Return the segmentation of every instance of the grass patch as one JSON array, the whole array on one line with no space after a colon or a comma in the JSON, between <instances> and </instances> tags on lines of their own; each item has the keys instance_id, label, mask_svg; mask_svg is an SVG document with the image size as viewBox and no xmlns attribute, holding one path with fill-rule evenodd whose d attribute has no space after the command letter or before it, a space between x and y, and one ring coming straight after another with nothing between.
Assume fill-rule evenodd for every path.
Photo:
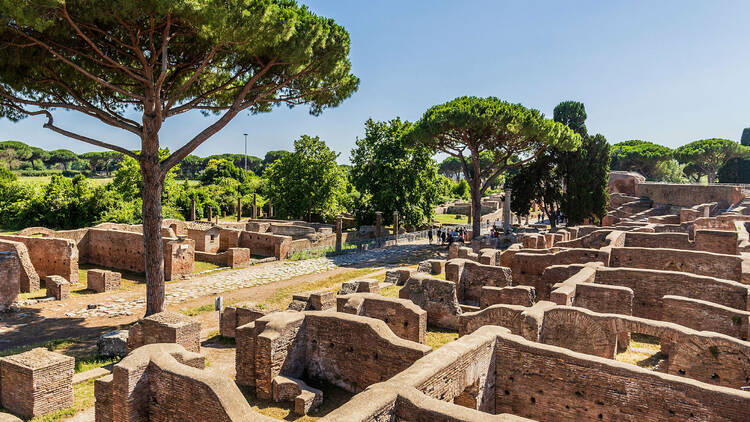
<instances>
[{"instance_id":1,"label":"grass patch","mask_svg":"<svg viewBox=\"0 0 750 422\"><path fill-rule=\"evenodd\" d=\"M207 304L188 309L183 309L178 312L188 316L195 316L206 312L215 311L215 304Z\"/></svg>"},{"instance_id":2,"label":"grass patch","mask_svg":"<svg viewBox=\"0 0 750 422\"><path fill-rule=\"evenodd\" d=\"M297 251L289 255L288 260L304 260L317 258L325 256L335 256L344 254L349 251L357 249L356 245L343 243L342 246L341 252L336 252L335 246L330 247L326 248L321 248L309 250Z\"/></svg>"},{"instance_id":3,"label":"grass patch","mask_svg":"<svg viewBox=\"0 0 750 422\"><path fill-rule=\"evenodd\" d=\"M383 296L397 298L399 297L399 290L400 290L402 286L393 285L383 289L381 289L379 293Z\"/></svg>"},{"instance_id":4,"label":"grass patch","mask_svg":"<svg viewBox=\"0 0 750 422\"><path fill-rule=\"evenodd\" d=\"M214 270L222 267L213 263L201 261L197 261L194 261L194 268L193 272L195 273L199 273L205 271Z\"/></svg>"},{"instance_id":5,"label":"grass patch","mask_svg":"<svg viewBox=\"0 0 750 422\"><path fill-rule=\"evenodd\" d=\"M282 402L278 403L268 400L258 399L252 391L248 389L243 389L243 394L253 410L266 416L286 421L299 422L310 422L315 421L341 406L352 398L353 394L342 389L329 384L323 385L315 385L307 383L313 387L320 389L323 393L324 400L320 407L312 411L306 416L297 416L293 411L293 402Z\"/></svg>"},{"instance_id":6,"label":"grass patch","mask_svg":"<svg viewBox=\"0 0 750 422\"><path fill-rule=\"evenodd\" d=\"M62 338L45 342L22 346L17 347L0 351L0 357L22 353L32 349L40 347L66 355L74 357L75 361L74 372L78 373L119 362L120 359L115 357L103 357L98 355L94 344L80 343L78 340L70 338Z\"/></svg>"},{"instance_id":7,"label":"grass patch","mask_svg":"<svg viewBox=\"0 0 750 422\"><path fill-rule=\"evenodd\" d=\"M425 344L429 346L434 350L436 350L446 344L456 340L459 337L458 332L450 330L434 327L428 327L426 334Z\"/></svg>"},{"instance_id":8,"label":"grass patch","mask_svg":"<svg viewBox=\"0 0 750 422\"><path fill-rule=\"evenodd\" d=\"M98 294L93 290L88 289L87 282L88 271L92 269L105 269L121 273L121 285L120 290L125 291L134 290L139 284L145 284L145 280L144 275L124 270L112 269L96 266L84 264L79 264L78 276L79 280L77 284L71 285L70 292L71 296L78 296ZM47 296L43 278L41 281L42 287L37 291L29 293L22 293L18 295L19 300L41 299Z\"/></svg>"},{"instance_id":9,"label":"grass patch","mask_svg":"<svg viewBox=\"0 0 750 422\"><path fill-rule=\"evenodd\" d=\"M18 179L19 182L23 182L36 184L43 183L50 183L52 176L48 175L49 176L19 176ZM114 179L111 177L90 177L85 179L93 186L97 186L104 185L111 182Z\"/></svg>"},{"instance_id":10,"label":"grass patch","mask_svg":"<svg viewBox=\"0 0 750 422\"><path fill-rule=\"evenodd\" d=\"M435 216L434 221L442 224L453 225L459 224L461 225L468 224L468 216L460 214L439 214Z\"/></svg>"},{"instance_id":11,"label":"grass patch","mask_svg":"<svg viewBox=\"0 0 750 422\"><path fill-rule=\"evenodd\" d=\"M337 291L343 282L358 278L375 271L375 268L363 268L349 271L331 276L311 283L305 282L298 283L278 290L265 301L264 303L273 307L284 309L291 303L293 294L314 290L322 290Z\"/></svg>"},{"instance_id":12,"label":"grass patch","mask_svg":"<svg viewBox=\"0 0 750 422\"><path fill-rule=\"evenodd\" d=\"M16 347L0 351L0 357L3 357L17 354L25 352L35 348L42 347L50 351L64 351L78 342L74 339L70 338L61 338L45 342Z\"/></svg>"},{"instance_id":13,"label":"grass patch","mask_svg":"<svg viewBox=\"0 0 750 422\"><path fill-rule=\"evenodd\" d=\"M81 358L76 358L75 365L75 373L85 372L86 371L118 363L121 359L118 357L106 357L97 355L93 356Z\"/></svg>"},{"instance_id":14,"label":"grass patch","mask_svg":"<svg viewBox=\"0 0 750 422\"><path fill-rule=\"evenodd\" d=\"M653 370L665 357L661 352L660 339L656 337L638 333L632 333L630 343L627 349L621 353L616 354L615 360L636 365L645 369Z\"/></svg>"}]
</instances>

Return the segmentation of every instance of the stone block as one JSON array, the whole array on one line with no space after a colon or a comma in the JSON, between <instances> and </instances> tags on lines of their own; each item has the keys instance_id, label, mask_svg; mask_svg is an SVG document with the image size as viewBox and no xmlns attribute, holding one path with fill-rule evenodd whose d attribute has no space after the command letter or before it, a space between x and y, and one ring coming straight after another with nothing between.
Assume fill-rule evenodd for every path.
<instances>
[{"instance_id":1,"label":"stone block","mask_svg":"<svg viewBox=\"0 0 750 422\"><path fill-rule=\"evenodd\" d=\"M52 275L45 277L45 281L47 292L47 297L53 297L57 300L62 300L70 298L70 283L61 276Z\"/></svg>"},{"instance_id":2,"label":"stone block","mask_svg":"<svg viewBox=\"0 0 750 422\"><path fill-rule=\"evenodd\" d=\"M100 356L115 357L123 357L127 355L128 351L127 345L128 343L128 330L118 330L104 334L99 337L97 343L98 353Z\"/></svg>"},{"instance_id":3,"label":"stone block","mask_svg":"<svg viewBox=\"0 0 750 422\"><path fill-rule=\"evenodd\" d=\"M333 309L336 307L336 302L334 293L329 291L313 291L293 295L292 302L288 309L295 310L318 310L323 311ZM301 307L303 309L297 309Z\"/></svg>"},{"instance_id":4,"label":"stone block","mask_svg":"<svg viewBox=\"0 0 750 422\"><path fill-rule=\"evenodd\" d=\"M47 414L73 405L74 401L72 381L74 370L74 358L49 351L43 348L37 348L23 353L0 358L0 378L2 382L2 389L0 393L0 401L3 407L13 413L24 418L31 418Z\"/></svg>"},{"instance_id":5,"label":"stone block","mask_svg":"<svg viewBox=\"0 0 750 422\"><path fill-rule=\"evenodd\" d=\"M244 303L231 306L225 307L220 316L220 333L223 337L232 338L236 338L236 329L268 314L273 311L260 307L260 305L253 303Z\"/></svg>"},{"instance_id":6,"label":"stone block","mask_svg":"<svg viewBox=\"0 0 750 422\"><path fill-rule=\"evenodd\" d=\"M0 310L7 309L17 298L20 292L20 269L21 271L20 261L16 252L0 252Z\"/></svg>"},{"instance_id":7,"label":"stone block","mask_svg":"<svg viewBox=\"0 0 750 422\"><path fill-rule=\"evenodd\" d=\"M119 290L121 283L121 274L117 272L94 269L87 272L87 288L95 291L99 293Z\"/></svg>"},{"instance_id":8,"label":"stone block","mask_svg":"<svg viewBox=\"0 0 750 422\"><path fill-rule=\"evenodd\" d=\"M378 293L380 289L378 280L373 279L365 279L361 280L348 281L343 283L341 289L337 293L337 295L345 295L355 293Z\"/></svg>"}]
</instances>

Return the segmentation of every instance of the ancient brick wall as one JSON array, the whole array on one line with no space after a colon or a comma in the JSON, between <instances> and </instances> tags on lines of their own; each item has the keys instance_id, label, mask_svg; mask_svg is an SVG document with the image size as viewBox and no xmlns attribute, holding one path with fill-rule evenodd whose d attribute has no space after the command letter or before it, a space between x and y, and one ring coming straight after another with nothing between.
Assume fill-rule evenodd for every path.
<instances>
[{"instance_id":1,"label":"ancient brick wall","mask_svg":"<svg viewBox=\"0 0 750 422\"><path fill-rule=\"evenodd\" d=\"M623 246L628 247L651 248L657 248L680 249L691 250L695 249L695 244L691 242L687 233L670 233L672 232L660 233L632 232L625 233L625 241Z\"/></svg>"},{"instance_id":2,"label":"ancient brick wall","mask_svg":"<svg viewBox=\"0 0 750 422\"><path fill-rule=\"evenodd\" d=\"M600 313L611 313L629 315L633 315L633 302L634 294L633 290L627 287L605 285L589 283L580 283L576 285L575 295L573 301L573 306L585 308Z\"/></svg>"},{"instance_id":3,"label":"ancient brick wall","mask_svg":"<svg viewBox=\"0 0 750 422\"><path fill-rule=\"evenodd\" d=\"M195 242L195 250L203 252L214 253L218 252L220 245L220 229L217 227L208 227L210 228L202 229L188 228L187 230L189 238Z\"/></svg>"},{"instance_id":4,"label":"ancient brick wall","mask_svg":"<svg viewBox=\"0 0 750 422\"><path fill-rule=\"evenodd\" d=\"M457 295L460 303L472 305L479 305L481 296L482 288L485 286L503 287L512 285L512 280L510 268L499 266L481 264L474 261L462 259L448 261L446 264L446 279L457 283Z\"/></svg>"},{"instance_id":5,"label":"ancient brick wall","mask_svg":"<svg viewBox=\"0 0 750 422\"><path fill-rule=\"evenodd\" d=\"M388 379L407 368L416 361L431 351L430 347L396 337L382 321L345 314L334 314L323 312L314 311L306 313L305 324L306 347L305 352L305 368L309 377L326 380L348 391L359 392L371 385Z\"/></svg>"},{"instance_id":6,"label":"ancient brick wall","mask_svg":"<svg viewBox=\"0 0 750 422\"><path fill-rule=\"evenodd\" d=\"M7 240L0 240L0 252L11 252L15 253L19 261L19 277L18 281L11 281L12 284L18 283L21 292L34 292L40 289L40 278L35 269L31 261L28 250L24 243ZM5 280L9 280L7 277Z\"/></svg>"},{"instance_id":7,"label":"ancient brick wall","mask_svg":"<svg viewBox=\"0 0 750 422\"><path fill-rule=\"evenodd\" d=\"M0 235L0 239L15 241L23 243L28 250L30 260L33 265L36 272L40 278L50 275L58 275L63 277L71 283L78 283L78 268L79 254L78 249L73 241L67 239L63 239L42 237L30 237L6 235Z\"/></svg>"},{"instance_id":8,"label":"ancient brick wall","mask_svg":"<svg viewBox=\"0 0 750 422\"><path fill-rule=\"evenodd\" d=\"M684 420L736 421L745 419L750 409L750 394L727 388L718 387L642 369L635 366L573 352L562 348L537 344L512 335L499 335L497 343L496 376L496 413L506 412L538 420L570 421L593 420L645 421Z\"/></svg>"},{"instance_id":9,"label":"ancient brick wall","mask_svg":"<svg viewBox=\"0 0 750 422\"><path fill-rule=\"evenodd\" d=\"M222 311L220 315L220 334L225 337L235 338L237 328L250 323L266 315L273 311L263 308L262 310L256 303L244 303L226 307Z\"/></svg>"},{"instance_id":10,"label":"ancient brick wall","mask_svg":"<svg viewBox=\"0 0 750 422\"><path fill-rule=\"evenodd\" d=\"M667 295L662 298L663 308L661 320L676 323L700 331L711 331L724 334L747 341L750 336L750 312L735 309L709 302L680 296Z\"/></svg>"},{"instance_id":11,"label":"ancient brick wall","mask_svg":"<svg viewBox=\"0 0 750 422\"><path fill-rule=\"evenodd\" d=\"M492 305L499 304L504 304L526 306L532 306L536 301L536 294L534 288L530 286L499 287L489 286L484 286L481 290L480 307L485 308Z\"/></svg>"},{"instance_id":12,"label":"ancient brick wall","mask_svg":"<svg viewBox=\"0 0 750 422\"><path fill-rule=\"evenodd\" d=\"M528 308L518 305L492 305L478 311L462 313L460 319L459 335L464 336L472 333L481 327L491 325L503 327L508 329L515 334L521 334L522 328L522 314Z\"/></svg>"},{"instance_id":13,"label":"ancient brick wall","mask_svg":"<svg viewBox=\"0 0 750 422\"><path fill-rule=\"evenodd\" d=\"M287 257L291 246L292 238L288 236L283 236L271 234L242 231L237 246L250 249L251 255L270 256L282 259Z\"/></svg>"},{"instance_id":14,"label":"ancient brick wall","mask_svg":"<svg viewBox=\"0 0 750 422\"><path fill-rule=\"evenodd\" d=\"M661 320L663 305L662 299L663 295L678 295L711 302L741 310L750 310L750 288L740 283L711 277L679 272L628 268L605 268L601 267L596 269L595 283L599 284L626 287L633 291L633 316Z\"/></svg>"},{"instance_id":15,"label":"ancient brick wall","mask_svg":"<svg viewBox=\"0 0 750 422\"><path fill-rule=\"evenodd\" d=\"M696 249L721 254L739 255L738 240L738 231L733 231L700 229L695 231L695 241Z\"/></svg>"},{"instance_id":16,"label":"ancient brick wall","mask_svg":"<svg viewBox=\"0 0 750 422\"><path fill-rule=\"evenodd\" d=\"M636 185L636 196L643 197L647 197L656 204L666 204L686 207L713 202L718 202L720 207L725 208L741 201L743 196L741 190L738 186L718 185L695 185L675 184L653 183L640 183Z\"/></svg>"},{"instance_id":17,"label":"ancient brick wall","mask_svg":"<svg viewBox=\"0 0 750 422\"><path fill-rule=\"evenodd\" d=\"M105 267L126 270L141 273L145 271L143 234L137 232L91 228L88 233L88 263ZM192 274L194 259L194 248L192 239L185 239L181 241L168 238L163 238L165 277L168 281L179 275Z\"/></svg>"},{"instance_id":18,"label":"ancient brick wall","mask_svg":"<svg viewBox=\"0 0 750 422\"><path fill-rule=\"evenodd\" d=\"M609 266L614 267L625 267L685 272L737 281L742 281L742 258L738 256L710 253L711 252L650 248L612 248Z\"/></svg>"},{"instance_id":19,"label":"ancient brick wall","mask_svg":"<svg viewBox=\"0 0 750 422\"><path fill-rule=\"evenodd\" d=\"M20 292L21 267L18 255L13 251L8 252L0 252L0 311L7 309L11 304L15 302Z\"/></svg>"},{"instance_id":20,"label":"ancient brick wall","mask_svg":"<svg viewBox=\"0 0 750 422\"><path fill-rule=\"evenodd\" d=\"M548 284L549 282L544 280L542 276L546 268L553 265L582 264L593 262L600 262L606 265L609 260L609 252L606 250L584 249L571 249L549 254L534 254L523 252L515 254L511 265L513 285L529 285L534 287L536 291L538 299L545 300L549 298L549 294L552 286Z\"/></svg>"},{"instance_id":21,"label":"ancient brick wall","mask_svg":"<svg viewBox=\"0 0 750 422\"><path fill-rule=\"evenodd\" d=\"M225 251L230 248L239 247L239 240L242 234L242 230L229 228L225 228L221 227L219 237L220 244L219 251Z\"/></svg>"},{"instance_id":22,"label":"ancient brick wall","mask_svg":"<svg viewBox=\"0 0 750 422\"><path fill-rule=\"evenodd\" d=\"M385 322L394 334L401 338L420 343L425 343L427 320L427 313L422 309L409 300L386 297L372 293L356 293L337 297L337 311L378 319Z\"/></svg>"}]
</instances>

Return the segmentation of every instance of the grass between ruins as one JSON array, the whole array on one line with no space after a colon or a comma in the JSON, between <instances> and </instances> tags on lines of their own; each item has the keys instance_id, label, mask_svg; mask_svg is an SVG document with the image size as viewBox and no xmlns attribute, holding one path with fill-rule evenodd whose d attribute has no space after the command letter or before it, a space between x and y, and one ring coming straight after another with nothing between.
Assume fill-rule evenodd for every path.
<instances>
[{"instance_id":1,"label":"grass between ruins","mask_svg":"<svg viewBox=\"0 0 750 422\"><path fill-rule=\"evenodd\" d=\"M30 422L54 422L74 416L78 412L83 411L92 407L95 405L94 383L96 379L92 379L73 386L74 396L74 405L70 407L53 412L46 415L31 419Z\"/></svg>"},{"instance_id":2,"label":"grass between ruins","mask_svg":"<svg viewBox=\"0 0 750 422\"><path fill-rule=\"evenodd\" d=\"M468 223L468 216L460 214L436 214L434 220L434 221L439 223L444 224L452 225L459 224L463 225Z\"/></svg>"},{"instance_id":3,"label":"grass between ruins","mask_svg":"<svg viewBox=\"0 0 750 422\"><path fill-rule=\"evenodd\" d=\"M278 290L271 295L264 303L270 307L284 309L291 303L293 295L301 292L319 290L337 291L343 282L362 277L378 270L378 268L363 268L351 270L322 279L311 283L307 282L302 282Z\"/></svg>"},{"instance_id":4,"label":"grass between ruins","mask_svg":"<svg viewBox=\"0 0 750 422\"><path fill-rule=\"evenodd\" d=\"M635 365L647 369L652 370L656 368L660 361L664 359L664 355L661 352L660 339L652 336L636 333L632 333L630 343L624 352L616 354L615 360Z\"/></svg>"},{"instance_id":5,"label":"grass between ruins","mask_svg":"<svg viewBox=\"0 0 750 422\"><path fill-rule=\"evenodd\" d=\"M80 342L78 340L70 338L63 338L46 342L33 344L4 350L0 352L0 357L22 353L38 347L46 348L48 350L58 352L75 358L75 363L74 372L78 373L105 366L118 362L120 358L104 357L98 355L96 349L96 345Z\"/></svg>"},{"instance_id":6,"label":"grass between ruins","mask_svg":"<svg viewBox=\"0 0 750 422\"><path fill-rule=\"evenodd\" d=\"M281 420L296 422L310 422L315 421L341 406L352 398L354 394L348 392L340 388L329 384L319 385L312 383L308 383L312 386L319 389L323 392L323 402L320 407L312 411L306 416L297 416L293 411L293 402L285 402L277 403L270 400L266 400L258 399L252 391L247 389L242 389L246 399L253 409L261 414Z\"/></svg>"}]
</instances>

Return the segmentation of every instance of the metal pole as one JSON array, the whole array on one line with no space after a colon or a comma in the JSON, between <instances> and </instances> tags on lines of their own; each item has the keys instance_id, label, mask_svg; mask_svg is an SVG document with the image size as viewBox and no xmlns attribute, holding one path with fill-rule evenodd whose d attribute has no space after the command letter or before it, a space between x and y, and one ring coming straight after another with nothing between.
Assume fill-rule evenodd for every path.
<instances>
[{"instance_id":1,"label":"metal pole","mask_svg":"<svg viewBox=\"0 0 750 422\"><path fill-rule=\"evenodd\" d=\"M244 170L247 171L247 133L244 133Z\"/></svg>"}]
</instances>

